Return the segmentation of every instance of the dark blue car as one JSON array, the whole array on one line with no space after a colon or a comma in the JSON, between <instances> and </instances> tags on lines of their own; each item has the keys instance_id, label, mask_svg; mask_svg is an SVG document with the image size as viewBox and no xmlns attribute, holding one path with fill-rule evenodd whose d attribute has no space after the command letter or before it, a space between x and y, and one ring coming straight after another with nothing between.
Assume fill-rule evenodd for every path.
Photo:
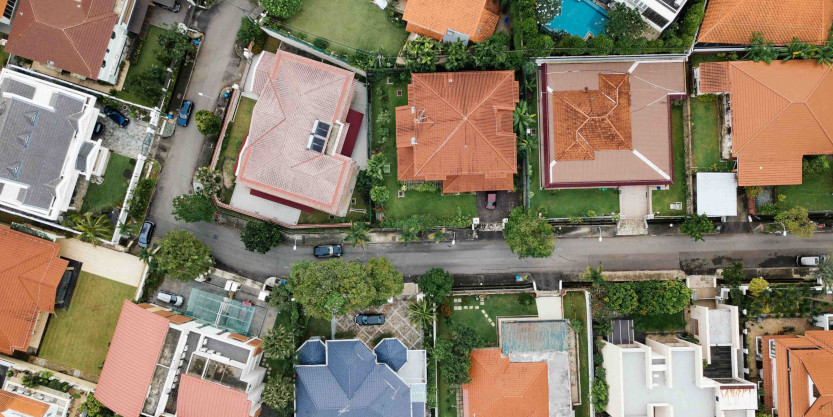
<instances>
[{"instance_id":1,"label":"dark blue car","mask_svg":"<svg viewBox=\"0 0 833 417\"><path fill-rule=\"evenodd\" d=\"M119 111L109 106L105 106L103 110L104 115L111 119L121 127L125 129L131 120L125 116Z\"/></svg>"},{"instance_id":2,"label":"dark blue car","mask_svg":"<svg viewBox=\"0 0 833 417\"><path fill-rule=\"evenodd\" d=\"M177 119L177 125L185 128L188 124L193 107L193 103L189 100L185 100L182 104Z\"/></svg>"}]
</instances>

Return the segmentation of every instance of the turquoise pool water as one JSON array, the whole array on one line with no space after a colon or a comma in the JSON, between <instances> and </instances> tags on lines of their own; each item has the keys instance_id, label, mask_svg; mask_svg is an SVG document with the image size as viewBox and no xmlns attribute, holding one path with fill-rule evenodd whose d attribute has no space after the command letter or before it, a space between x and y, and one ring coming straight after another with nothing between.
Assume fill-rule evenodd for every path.
<instances>
[{"instance_id":1,"label":"turquoise pool water","mask_svg":"<svg viewBox=\"0 0 833 417\"><path fill-rule=\"evenodd\" d=\"M570 34L585 38L589 35L595 36L603 31L606 18L606 11L596 4L589 0L562 0L561 13L544 26L553 31L564 31Z\"/></svg>"}]
</instances>

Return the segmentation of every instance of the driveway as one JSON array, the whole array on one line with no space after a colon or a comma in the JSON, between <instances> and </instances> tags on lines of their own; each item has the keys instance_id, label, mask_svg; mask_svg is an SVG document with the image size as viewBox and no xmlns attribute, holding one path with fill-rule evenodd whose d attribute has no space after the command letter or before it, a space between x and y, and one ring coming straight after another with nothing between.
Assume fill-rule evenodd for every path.
<instances>
[{"instance_id":1,"label":"driveway","mask_svg":"<svg viewBox=\"0 0 833 417\"><path fill-rule=\"evenodd\" d=\"M131 158L135 158L142 153L147 134L148 123L142 121L137 118L132 118L126 128L122 128L102 112L97 120L104 125L104 131L101 136L103 146L118 154ZM129 114L122 111L128 118Z\"/></svg>"},{"instance_id":2,"label":"driveway","mask_svg":"<svg viewBox=\"0 0 833 417\"><path fill-rule=\"evenodd\" d=\"M492 192L476 192L476 200L478 215L481 223L492 223L501 222L503 218L508 218L510 211L516 207L518 200L518 192L498 191L496 194L496 204L495 209L486 209L487 195Z\"/></svg>"},{"instance_id":3,"label":"driveway","mask_svg":"<svg viewBox=\"0 0 833 417\"><path fill-rule=\"evenodd\" d=\"M341 316L337 318L337 332L346 332L355 333L357 338L372 348L376 345L374 341L384 335L390 335L399 339L408 349L422 349L422 333L419 327L412 324L408 319L408 305L416 297L412 296L400 296L394 298L393 302L380 307L373 307L363 310L362 313L371 314L382 314L386 317L384 325L368 326L360 326L355 323L355 315Z\"/></svg>"}]
</instances>

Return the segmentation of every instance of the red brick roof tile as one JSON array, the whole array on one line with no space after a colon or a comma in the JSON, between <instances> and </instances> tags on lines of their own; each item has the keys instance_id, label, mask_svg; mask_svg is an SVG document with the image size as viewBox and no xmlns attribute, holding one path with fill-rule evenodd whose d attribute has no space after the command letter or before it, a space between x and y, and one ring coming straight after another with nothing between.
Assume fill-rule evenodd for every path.
<instances>
[{"instance_id":1,"label":"red brick roof tile","mask_svg":"<svg viewBox=\"0 0 833 417\"><path fill-rule=\"evenodd\" d=\"M833 1L829 0L709 0L698 37L698 42L707 43L748 45L754 32L760 32L767 40L779 45L787 44L795 37L804 42L815 44L825 44L833 19Z\"/></svg>"},{"instance_id":2,"label":"red brick roof tile","mask_svg":"<svg viewBox=\"0 0 833 417\"><path fill-rule=\"evenodd\" d=\"M493 34L500 17L500 10L496 2L489 0L407 0L403 18L408 23L406 30L411 32L441 40L449 29L468 35L470 40L474 42L483 42Z\"/></svg>"},{"instance_id":3,"label":"red brick roof tile","mask_svg":"<svg viewBox=\"0 0 833 417\"><path fill-rule=\"evenodd\" d=\"M508 416L541 417L549 416L547 363L510 363L509 357L503 357L500 349L476 349L471 353L470 383L463 384L465 415L481 417L504 417Z\"/></svg>"},{"instance_id":4,"label":"red brick roof tile","mask_svg":"<svg viewBox=\"0 0 833 417\"><path fill-rule=\"evenodd\" d=\"M5 391L0 390L0 413L8 411L15 411L31 417L44 417L49 409L49 405L20 395Z\"/></svg>"},{"instance_id":5,"label":"red brick roof tile","mask_svg":"<svg viewBox=\"0 0 833 417\"><path fill-rule=\"evenodd\" d=\"M177 417L249 417L251 405L246 393L189 375L182 373L177 406Z\"/></svg>"}]
</instances>

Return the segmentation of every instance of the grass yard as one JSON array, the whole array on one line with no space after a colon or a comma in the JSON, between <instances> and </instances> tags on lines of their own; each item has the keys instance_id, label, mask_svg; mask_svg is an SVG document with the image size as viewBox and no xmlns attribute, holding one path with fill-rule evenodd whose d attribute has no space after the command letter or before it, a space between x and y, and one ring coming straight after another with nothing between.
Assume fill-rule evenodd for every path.
<instances>
[{"instance_id":1,"label":"grass yard","mask_svg":"<svg viewBox=\"0 0 833 417\"><path fill-rule=\"evenodd\" d=\"M269 52L276 53L280 45L281 41L276 38L267 35L267 37L264 43L263 50Z\"/></svg>"},{"instance_id":2,"label":"grass yard","mask_svg":"<svg viewBox=\"0 0 833 417\"><path fill-rule=\"evenodd\" d=\"M685 151L683 122L683 109L681 104L672 106L673 157L674 184L670 186L668 190L654 190L652 193L652 199L653 211L665 216L672 215L684 215L686 212L686 200L687 188L685 174ZM681 210L670 210L670 204L681 201L683 205Z\"/></svg>"},{"instance_id":3,"label":"grass yard","mask_svg":"<svg viewBox=\"0 0 833 417\"><path fill-rule=\"evenodd\" d=\"M285 26L296 36L299 31L307 34L307 41L312 42L318 37L322 37L330 41L329 49L337 51L346 50L345 46L373 51L379 48L383 48L387 55L397 55L404 43L407 34L404 28L397 27L388 20L386 12L368 0L305 0L302 11L285 22Z\"/></svg>"},{"instance_id":4,"label":"grass yard","mask_svg":"<svg viewBox=\"0 0 833 417\"><path fill-rule=\"evenodd\" d=\"M157 53L161 48L158 42L159 35L166 30L156 26L149 26L139 53L139 56L135 64L131 63L126 76L124 90L117 92L116 97L128 101L147 106L152 107L159 103L151 102L144 97L130 92L127 86L132 78L148 69L154 65L162 66L157 60Z\"/></svg>"},{"instance_id":5,"label":"grass yard","mask_svg":"<svg viewBox=\"0 0 833 417\"><path fill-rule=\"evenodd\" d=\"M833 178L830 173L816 175L803 175L802 184L798 185L782 186L776 186L777 194L782 194L786 196L785 202L791 206L797 205L805 207L808 211L816 211L833 210Z\"/></svg>"},{"instance_id":6,"label":"grass yard","mask_svg":"<svg viewBox=\"0 0 833 417\"><path fill-rule=\"evenodd\" d=\"M581 405L575 407L575 417L590 417L590 388L588 356L588 340L584 332L579 339L579 382L581 393ZM586 332L589 329L586 311L587 306L584 292L574 291L570 291L564 296L563 301L564 319L577 320L581 322Z\"/></svg>"},{"instance_id":7,"label":"grass yard","mask_svg":"<svg viewBox=\"0 0 833 417\"><path fill-rule=\"evenodd\" d=\"M719 125L720 119L719 115L720 107L718 101L704 100L700 98L693 98L691 101L691 111L692 149L694 157L694 171L728 171L729 163L720 161L720 147L719 143L720 137Z\"/></svg>"},{"instance_id":8,"label":"grass yard","mask_svg":"<svg viewBox=\"0 0 833 417\"><path fill-rule=\"evenodd\" d=\"M331 339L331 326L330 321L313 317L309 317L305 330L304 341L314 336L319 336L326 339Z\"/></svg>"},{"instance_id":9,"label":"grass yard","mask_svg":"<svg viewBox=\"0 0 833 417\"><path fill-rule=\"evenodd\" d=\"M135 165L135 160L122 155L111 152L109 161L104 176L104 181L100 184L90 184L81 208L82 213L92 212L97 213L105 209L122 205L126 194L130 178L132 175Z\"/></svg>"},{"instance_id":10,"label":"grass yard","mask_svg":"<svg viewBox=\"0 0 833 417\"><path fill-rule=\"evenodd\" d=\"M671 331L684 328L686 324L683 311L679 311L681 312L670 314L646 315L646 316L639 315L631 317L634 322L634 331L638 333L646 331Z\"/></svg>"},{"instance_id":11,"label":"grass yard","mask_svg":"<svg viewBox=\"0 0 833 417\"><path fill-rule=\"evenodd\" d=\"M356 200L355 204L351 203L346 217L340 217L330 218L330 214L316 210L312 212L308 212L302 211L299 220L299 224L326 224L352 222L371 221L371 216L370 209L365 202L365 197L354 190L352 198ZM359 210L364 209L365 213L350 211L354 209Z\"/></svg>"},{"instance_id":12,"label":"grass yard","mask_svg":"<svg viewBox=\"0 0 833 417\"><path fill-rule=\"evenodd\" d=\"M374 116L373 137L374 150L379 147L380 137L379 131L381 127L374 118L385 108L391 113L390 121L387 127L390 133L388 139L381 148L390 166L390 173L385 175L385 185L392 194L386 205L385 214L388 219L402 219L418 214L430 213L438 218L449 218L457 216L459 210L462 215L476 217L476 198L474 194L454 195L444 195L440 192L421 192L410 190L406 192L404 198L397 198L396 192L401 188L397 178L397 159L395 137L396 128L395 123L395 107L407 105L407 82L401 81L397 75L391 76L393 84L386 84L386 80L379 81L372 86L370 90L372 95L372 112ZM387 104L382 104L382 99L376 87L380 82L383 86L383 93L387 98ZM402 96L397 96L398 90L402 90Z\"/></svg>"},{"instance_id":13,"label":"grass yard","mask_svg":"<svg viewBox=\"0 0 833 417\"><path fill-rule=\"evenodd\" d=\"M50 320L38 356L42 358L75 368L87 373L98 375L107 353L120 313L124 299L133 299L137 288L81 271L68 311L58 311Z\"/></svg>"},{"instance_id":14,"label":"grass yard","mask_svg":"<svg viewBox=\"0 0 833 417\"><path fill-rule=\"evenodd\" d=\"M234 121L228 127L225 138L222 145L221 152L218 161L217 169L221 170L228 175L234 175L234 171L241 147L249 131L253 110L256 100L241 96L236 112ZM223 202L228 203L231 199L234 187L223 189L219 198Z\"/></svg>"},{"instance_id":15,"label":"grass yard","mask_svg":"<svg viewBox=\"0 0 833 417\"><path fill-rule=\"evenodd\" d=\"M531 171L530 184L531 195L530 202L531 209L544 208L547 217L553 218L558 217L572 217L585 216L589 211L593 211L597 216L608 215L619 212L619 201L618 190L612 188L606 189L591 188L585 189L541 190L538 166L538 149L530 154Z\"/></svg>"}]
</instances>

